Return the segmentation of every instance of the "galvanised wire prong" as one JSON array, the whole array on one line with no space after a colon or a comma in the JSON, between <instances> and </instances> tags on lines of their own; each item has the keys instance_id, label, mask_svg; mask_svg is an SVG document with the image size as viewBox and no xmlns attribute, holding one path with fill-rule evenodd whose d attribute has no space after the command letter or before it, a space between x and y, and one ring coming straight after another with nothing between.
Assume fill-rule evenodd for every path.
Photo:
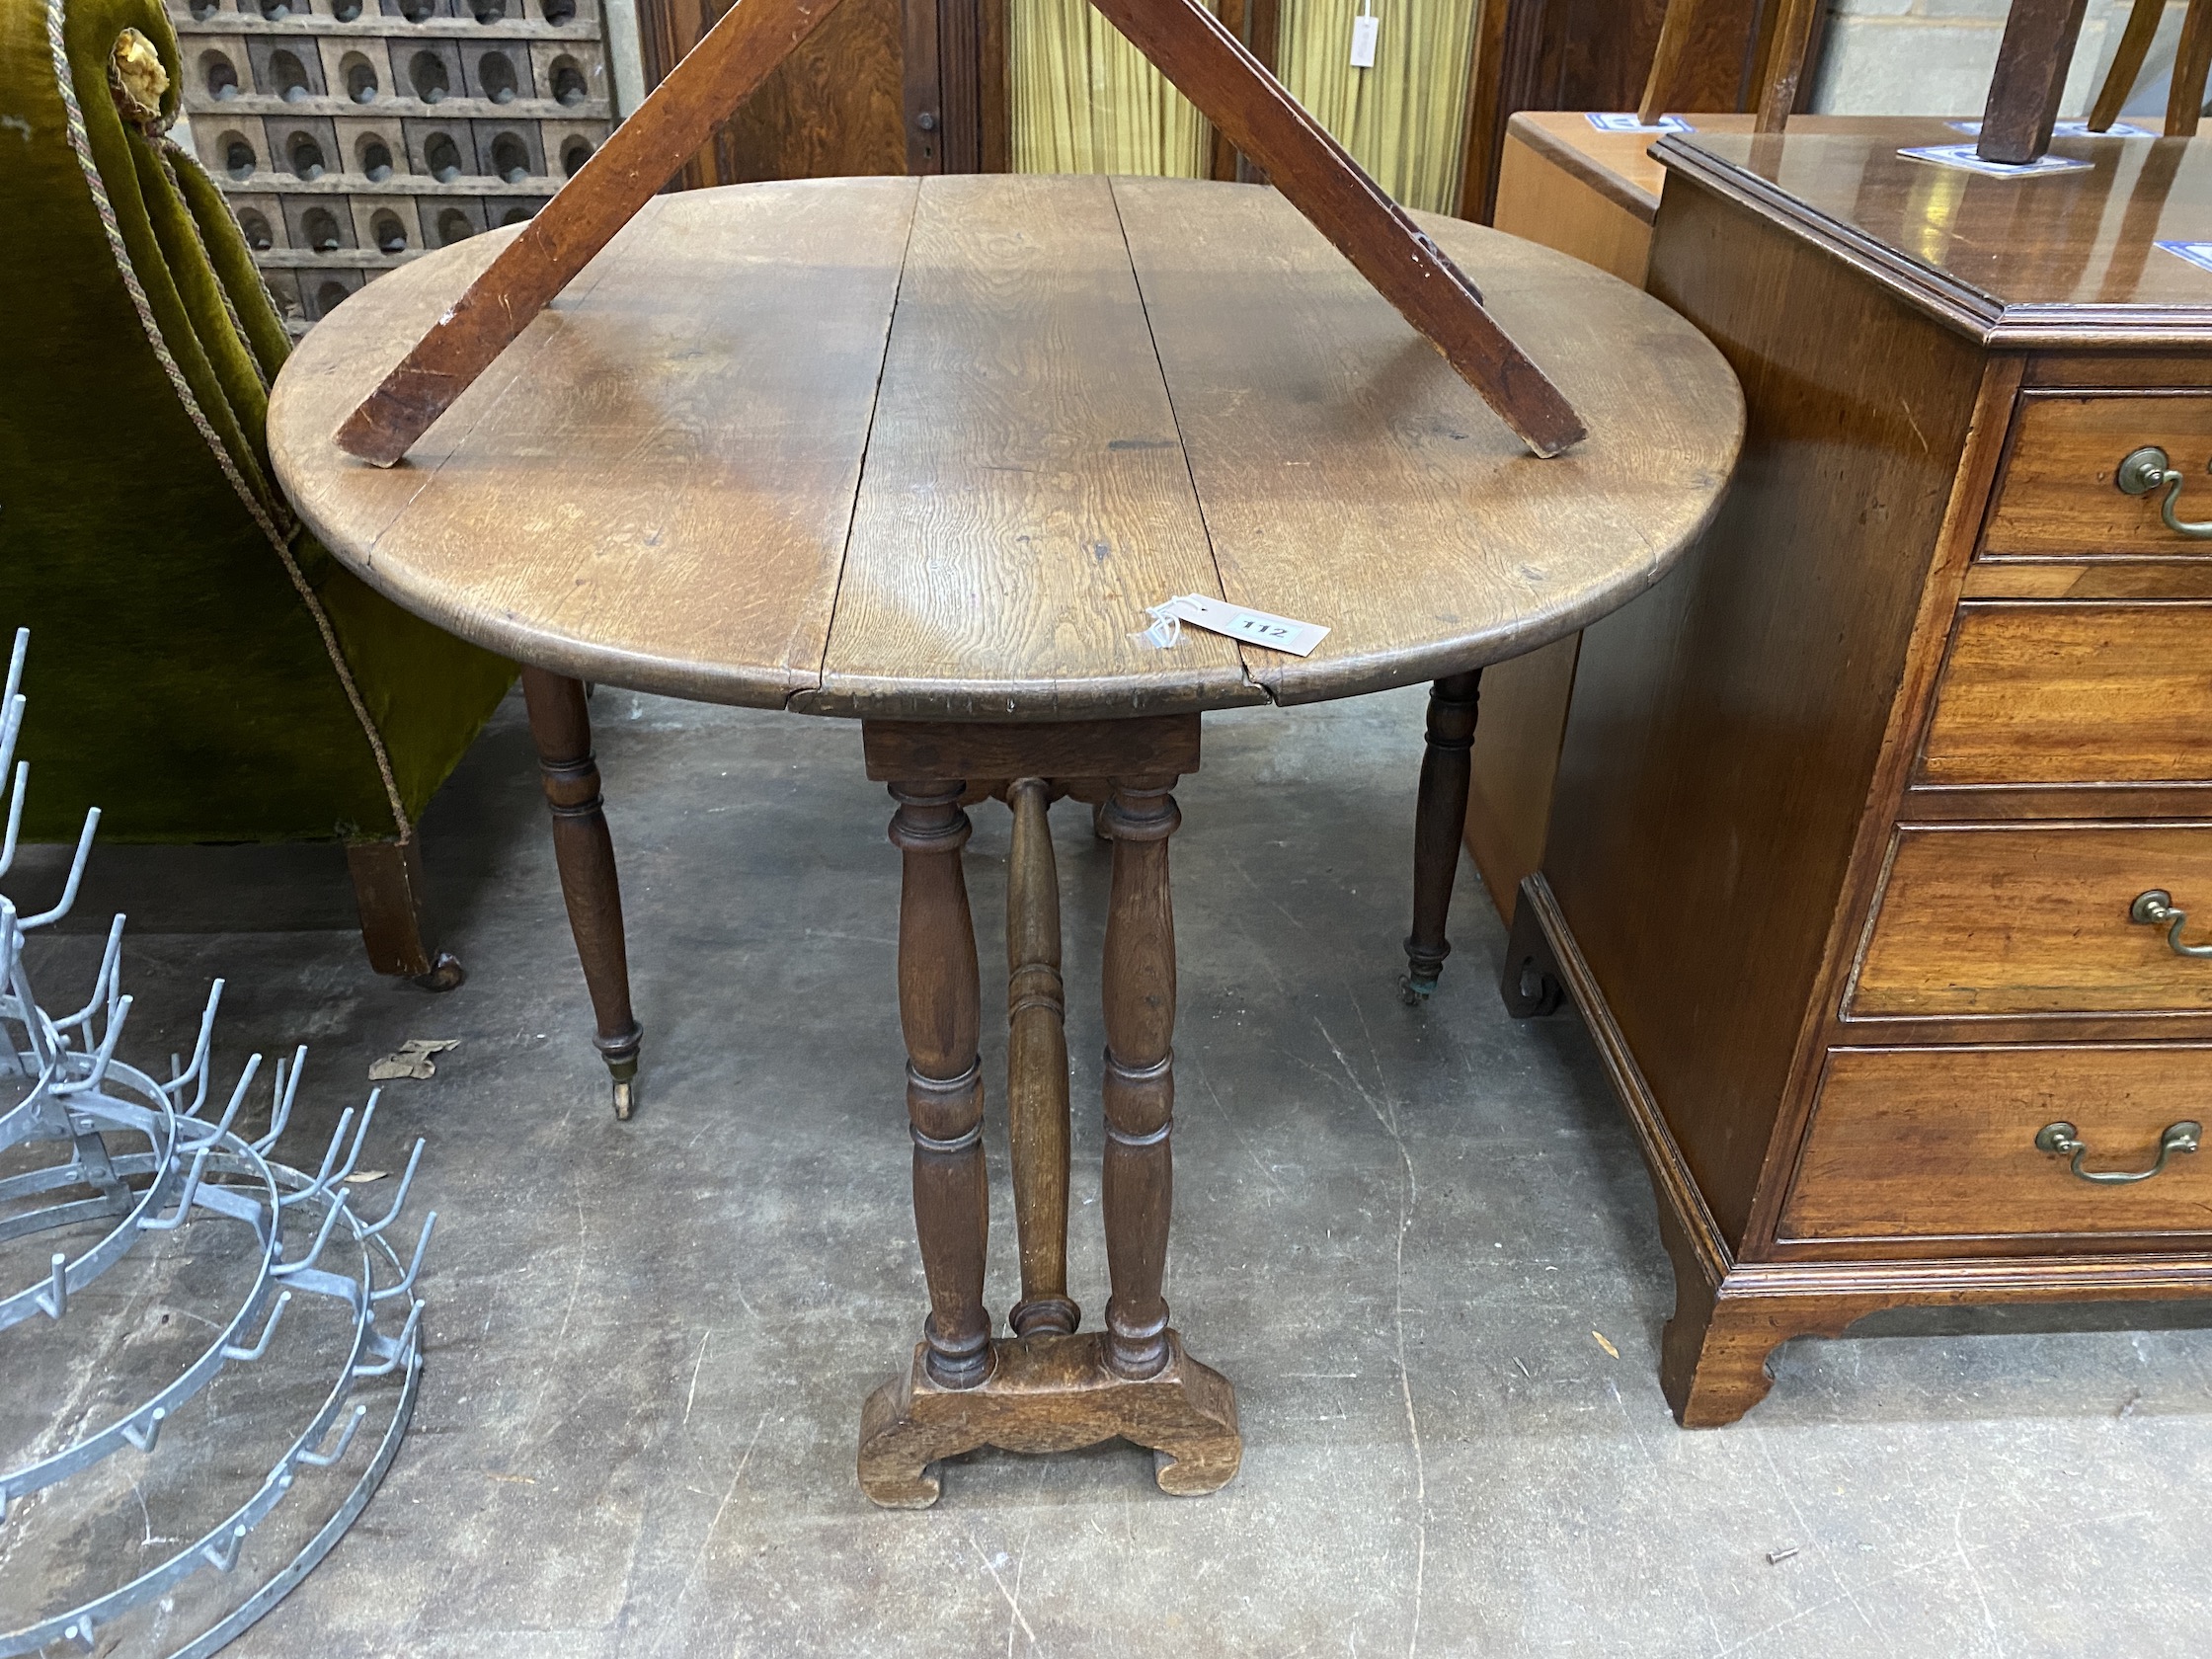
<instances>
[{"instance_id":1,"label":"galvanised wire prong","mask_svg":"<svg viewBox=\"0 0 2212 1659\"><path fill-rule=\"evenodd\" d=\"M387 1289L372 1291L370 1302L382 1301L408 1293L414 1286L437 1219L437 1213L434 1211L428 1214L409 1267L403 1279Z\"/></svg>"},{"instance_id":2,"label":"galvanised wire prong","mask_svg":"<svg viewBox=\"0 0 2212 1659\"><path fill-rule=\"evenodd\" d=\"M314 1181L297 1193L280 1195L279 1206L286 1207L321 1194L328 1186L339 1151L354 1116L354 1108L348 1107L342 1113Z\"/></svg>"},{"instance_id":3,"label":"galvanised wire prong","mask_svg":"<svg viewBox=\"0 0 2212 1659\"><path fill-rule=\"evenodd\" d=\"M36 916L20 919L19 926L27 932L65 917L74 905L101 815L101 808L95 807L88 810L61 898L54 908Z\"/></svg>"},{"instance_id":4,"label":"galvanised wire prong","mask_svg":"<svg viewBox=\"0 0 2212 1659\"><path fill-rule=\"evenodd\" d=\"M243 1068L229 1101L222 1115L213 1128L212 1134L218 1138L228 1133L260 1068L263 1057L258 1051L251 1056Z\"/></svg>"},{"instance_id":5,"label":"galvanised wire prong","mask_svg":"<svg viewBox=\"0 0 2212 1659\"><path fill-rule=\"evenodd\" d=\"M382 1233L404 1207L427 1143L425 1139L419 1138L412 1150L399 1184L397 1193L385 1216L371 1224L363 1224L358 1228L364 1237L373 1237Z\"/></svg>"},{"instance_id":6,"label":"galvanised wire prong","mask_svg":"<svg viewBox=\"0 0 2212 1659\"><path fill-rule=\"evenodd\" d=\"M311 1267L321 1253L333 1230L341 1213L346 1210L349 1193L341 1188L332 1196L322 1224L311 1247L305 1256L296 1262L276 1264L270 1270L272 1277L282 1278L293 1276Z\"/></svg>"},{"instance_id":7,"label":"galvanised wire prong","mask_svg":"<svg viewBox=\"0 0 2212 1659\"><path fill-rule=\"evenodd\" d=\"M353 1414L342 1424L336 1444L326 1452L302 1449L296 1456L293 1462L316 1467L330 1467L341 1460L350 1446L368 1409L365 1404L356 1403ZM356 1375L362 1375L356 1370Z\"/></svg>"},{"instance_id":8,"label":"galvanised wire prong","mask_svg":"<svg viewBox=\"0 0 2212 1659\"><path fill-rule=\"evenodd\" d=\"M250 1348L234 1343L226 1344L221 1351L225 1361L252 1362L261 1359L268 1351L279 1321L291 1299L291 1292L286 1290L279 1293L277 1300L265 1324L260 1340Z\"/></svg>"},{"instance_id":9,"label":"galvanised wire prong","mask_svg":"<svg viewBox=\"0 0 2212 1659\"><path fill-rule=\"evenodd\" d=\"M392 1341L389 1357L377 1364L356 1364L351 1375L357 1379L381 1377L391 1373L410 1357L413 1339L426 1304L420 1300L411 1304L409 1315L398 1337Z\"/></svg>"},{"instance_id":10,"label":"galvanised wire prong","mask_svg":"<svg viewBox=\"0 0 2212 1659\"><path fill-rule=\"evenodd\" d=\"M180 1194L175 1214L166 1220L156 1215L149 1215L138 1224L141 1231L172 1231L181 1227L189 1217L212 1148L203 1144L197 1151Z\"/></svg>"},{"instance_id":11,"label":"galvanised wire prong","mask_svg":"<svg viewBox=\"0 0 2212 1659\"><path fill-rule=\"evenodd\" d=\"M280 1058L276 1065L270 1125L264 1136L252 1144L255 1152L266 1154L280 1137L288 1124L307 1055L307 1047L303 1044L297 1047L287 1069L286 1063Z\"/></svg>"}]
</instances>

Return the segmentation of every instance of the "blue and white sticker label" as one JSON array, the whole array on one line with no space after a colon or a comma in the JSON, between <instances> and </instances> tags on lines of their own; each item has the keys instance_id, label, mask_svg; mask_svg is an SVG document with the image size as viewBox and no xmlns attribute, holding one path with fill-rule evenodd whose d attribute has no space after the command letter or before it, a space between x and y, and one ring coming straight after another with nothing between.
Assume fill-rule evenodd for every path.
<instances>
[{"instance_id":1,"label":"blue and white sticker label","mask_svg":"<svg viewBox=\"0 0 2212 1659\"><path fill-rule=\"evenodd\" d=\"M2212 272L2212 241L2159 240L2155 245L2208 272Z\"/></svg>"},{"instance_id":2,"label":"blue and white sticker label","mask_svg":"<svg viewBox=\"0 0 2212 1659\"><path fill-rule=\"evenodd\" d=\"M1599 131L1620 132L1687 133L1697 129L1681 117L1670 115L1661 117L1657 122L1648 124L1640 122L1635 113L1587 113L1587 119Z\"/></svg>"},{"instance_id":3,"label":"blue and white sticker label","mask_svg":"<svg viewBox=\"0 0 2212 1659\"><path fill-rule=\"evenodd\" d=\"M2103 137L2151 137L2157 135L2147 129L2122 121L2117 121L2102 131L2094 130L2086 119L2058 120L2053 127L2053 136ZM1953 120L1945 123L1952 130L1978 137L1983 127L1980 120Z\"/></svg>"},{"instance_id":4,"label":"blue and white sticker label","mask_svg":"<svg viewBox=\"0 0 2212 1659\"><path fill-rule=\"evenodd\" d=\"M1993 162L1981 157L1973 144L1904 147L1896 153L1904 157L1949 168L2002 178L2026 178L2056 175L2090 168L2092 164L2085 160L2048 154L2026 165Z\"/></svg>"}]
</instances>

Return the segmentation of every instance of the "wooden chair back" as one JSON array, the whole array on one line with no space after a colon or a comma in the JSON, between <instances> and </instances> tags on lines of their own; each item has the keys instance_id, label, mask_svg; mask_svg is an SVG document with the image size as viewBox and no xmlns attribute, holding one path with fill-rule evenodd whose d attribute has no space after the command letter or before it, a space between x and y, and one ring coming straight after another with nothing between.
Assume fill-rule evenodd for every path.
<instances>
[{"instance_id":1,"label":"wooden chair back","mask_svg":"<svg viewBox=\"0 0 2212 1659\"><path fill-rule=\"evenodd\" d=\"M1795 102L1822 0L1755 0L1748 18L1745 0L1668 0L1654 60L1638 108L1638 118L1649 125L1667 114L1697 113L1710 108L1714 60L1739 61L1744 50L1746 22L1751 22L1758 60L1749 86L1734 107L1756 112L1756 131L1780 131Z\"/></svg>"}]
</instances>

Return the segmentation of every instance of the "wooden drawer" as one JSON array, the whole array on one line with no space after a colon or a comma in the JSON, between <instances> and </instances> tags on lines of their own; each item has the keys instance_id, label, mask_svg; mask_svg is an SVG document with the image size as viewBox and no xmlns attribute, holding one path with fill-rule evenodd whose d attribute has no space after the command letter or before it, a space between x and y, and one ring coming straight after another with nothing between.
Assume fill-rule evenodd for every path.
<instances>
[{"instance_id":1,"label":"wooden drawer","mask_svg":"<svg viewBox=\"0 0 2212 1659\"><path fill-rule=\"evenodd\" d=\"M2212 601L2152 603L1986 602L1961 604L1916 780L1929 785L2170 783L2212 779Z\"/></svg>"},{"instance_id":2,"label":"wooden drawer","mask_svg":"<svg viewBox=\"0 0 2212 1659\"><path fill-rule=\"evenodd\" d=\"M2212 824L1908 828L1898 830L1873 929L1845 1000L1846 1017L2212 1011L2212 959L2183 958L2171 951L2165 928L2130 921L2129 908L2139 894L2161 888L2195 917L2182 935L2185 944L2212 940Z\"/></svg>"},{"instance_id":3,"label":"wooden drawer","mask_svg":"<svg viewBox=\"0 0 2212 1659\"><path fill-rule=\"evenodd\" d=\"M2212 1230L2212 1153L2176 1154L2157 1177L2128 1185L2095 1185L2072 1174L2067 1157L2036 1148L2037 1132L2055 1121L2075 1124L2090 1171L2148 1169L2170 1125L2212 1121L2212 1048L2193 1045L2086 1046L1832 1051L1780 1225L1780 1236L1803 1240L2048 1235L2203 1233Z\"/></svg>"},{"instance_id":4,"label":"wooden drawer","mask_svg":"<svg viewBox=\"0 0 2212 1659\"><path fill-rule=\"evenodd\" d=\"M2176 511L2183 519L2212 518L2212 395L2185 393L2164 395L2028 393L2020 398L1996 505L1986 527L1982 552L1987 557L2197 558L2212 556L2212 541L2193 541L2176 535L2164 524L2159 504L2164 492L2133 498L2120 492L2113 481L2120 461L2137 446L2158 445L2189 480Z\"/></svg>"}]
</instances>

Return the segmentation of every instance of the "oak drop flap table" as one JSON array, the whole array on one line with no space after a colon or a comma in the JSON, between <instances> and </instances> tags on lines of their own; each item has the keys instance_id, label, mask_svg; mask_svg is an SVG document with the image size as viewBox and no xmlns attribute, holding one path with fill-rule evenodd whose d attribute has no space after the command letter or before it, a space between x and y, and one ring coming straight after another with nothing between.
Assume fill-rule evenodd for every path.
<instances>
[{"instance_id":1,"label":"oak drop flap table","mask_svg":"<svg viewBox=\"0 0 2212 1659\"><path fill-rule=\"evenodd\" d=\"M277 476L329 550L398 603L522 663L569 908L621 1108L638 1065L615 874L582 682L862 721L868 774L890 784L904 874L898 964L916 1224L931 1309L910 1367L866 1402L860 1481L878 1503L925 1505L939 1493L932 1462L984 1444L1046 1452L1121 1436L1155 1450L1163 1489L1210 1491L1233 1475L1241 1450L1229 1382L1185 1353L1161 1296L1169 1219L1175 960L1167 860L1177 778L1198 768L1202 712L1434 682L1417 825L1412 988L1425 991L1441 966L1480 668L1574 631L1658 581L1715 510L1741 438L1742 396L1717 351L1656 300L1567 258L1454 219L1421 221L1583 416L1590 435L1561 458L1536 460L1431 348L1271 189L1163 180L953 176L750 185L655 198L391 470L345 456L331 434L503 244L495 233L422 259L364 290L308 336L276 387L270 431ZM1091 802L1113 857L1103 964L1107 1328L1085 1333L1065 1280L1068 1099L1049 801ZM987 1227L978 955L960 859L970 805L996 796L1015 813L1008 901L1009 1102L1023 1292L1001 1339L983 1304ZM1189 629L1165 651L1138 639L1148 606L1194 592L1331 629L1304 660Z\"/></svg>"}]
</instances>

